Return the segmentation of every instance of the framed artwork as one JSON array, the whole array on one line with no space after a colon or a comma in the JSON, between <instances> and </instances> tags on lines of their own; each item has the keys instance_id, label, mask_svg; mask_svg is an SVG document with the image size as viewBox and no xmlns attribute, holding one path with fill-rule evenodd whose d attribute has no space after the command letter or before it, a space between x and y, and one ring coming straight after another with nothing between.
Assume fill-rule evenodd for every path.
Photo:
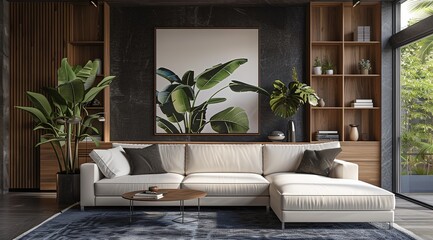
<instances>
[{"instance_id":1,"label":"framed artwork","mask_svg":"<svg viewBox=\"0 0 433 240\"><path fill-rule=\"evenodd\" d=\"M228 29L212 28L155 28L155 37L155 134L182 134L186 135L201 134L259 134L259 110L258 105L260 89L258 68L259 64L259 34L258 28L239 29L233 28Z\"/></svg>"}]
</instances>

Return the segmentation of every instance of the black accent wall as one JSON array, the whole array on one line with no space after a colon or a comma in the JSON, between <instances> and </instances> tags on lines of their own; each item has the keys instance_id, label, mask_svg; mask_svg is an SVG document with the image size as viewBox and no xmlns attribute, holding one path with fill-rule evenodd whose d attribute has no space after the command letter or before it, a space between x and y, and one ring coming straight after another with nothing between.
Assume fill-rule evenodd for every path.
<instances>
[{"instance_id":1,"label":"black accent wall","mask_svg":"<svg viewBox=\"0 0 433 240\"><path fill-rule=\"evenodd\" d=\"M154 58L154 28L159 27L207 27L230 28L259 27L260 57L259 75L260 86L268 90L272 90L272 82L277 78L287 83L291 78L291 67L297 67L300 81L305 81L306 49L307 45L306 32L307 5L282 7L212 7L208 6L156 7L141 7L117 6L112 3L111 12L111 51L111 75L118 76L111 86L111 140L148 141L152 140L171 141L267 141L267 135L274 130L286 130L286 120L274 116L270 110L267 97L260 96L259 113L259 123L260 135L250 136L154 136L155 125L154 106L154 73L155 69ZM305 112L307 108L302 108L295 116L297 135L297 141L307 140L305 133L308 126Z\"/></svg>"}]
</instances>

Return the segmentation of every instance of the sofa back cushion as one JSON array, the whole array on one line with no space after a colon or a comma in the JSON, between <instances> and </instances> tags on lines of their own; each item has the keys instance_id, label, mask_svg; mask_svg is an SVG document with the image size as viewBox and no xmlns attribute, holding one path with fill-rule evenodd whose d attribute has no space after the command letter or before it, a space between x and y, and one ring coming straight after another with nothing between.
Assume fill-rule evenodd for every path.
<instances>
[{"instance_id":1,"label":"sofa back cushion","mask_svg":"<svg viewBox=\"0 0 433 240\"><path fill-rule=\"evenodd\" d=\"M162 164L164 169L168 172L172 173L176 173L184 175L185 173L185 144L158 144L161 157ZM124 148L143 148L153 145L151 144L138 144L116 143L112 143L113 147L120 146Z\"/></svg>"},{"instance_id":2,"label":"sofa back cushion","mask_svg":"<svg viewBox=\"0 0 433 240\"><path fill-rule=\"evenodd\" d=\"M263 174L262 163L262 146L259 144L187 144L186 165L186 174L197 173L227 172L252 173Z\"/></svg>"},{"instance_id":3,"label":"sofa back cushion","mask_svg":"<svg viewBox=\"0 0 433 240\"><path fill-rule=\"evenodd\" d=\"M273 173L284 172L292 172L296 171L303 156L305 150L320 150L332 148L340 148L340 142L325 142L327 143L311 144L295 144L291 145L273 144L268 144L264 145L263 150L263 174L268 175Z\"/></svg>"}]
</instances>

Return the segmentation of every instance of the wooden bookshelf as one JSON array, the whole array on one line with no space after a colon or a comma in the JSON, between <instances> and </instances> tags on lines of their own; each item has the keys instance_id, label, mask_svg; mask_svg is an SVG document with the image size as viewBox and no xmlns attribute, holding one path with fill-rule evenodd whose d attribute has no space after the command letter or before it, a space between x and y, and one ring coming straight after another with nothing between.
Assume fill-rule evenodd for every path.
<instances>
[{"instance_id":1,"label":"wooden bookshelf","mask_svg":"<svg viewBox=\"0 0 433 240\"><path fill-rule=\"evenodd\" d=\"M106 76L110 75L109 37L109 5L105 3L100 4L97 8L87 3L72 3L70 9L72 18L70 22L70 38L67 45L67 57L71 65L85 65L88 60L100 59L102 61L100 65L101 73L97 75L96 82L100 81ZM105 122L95 123L96 127L100 133L102 141L110 142L110 112L109 88L97 95L96 99L99 104L86 108L91 113L104 113Z\"/></svg>"},{"instance_id":2,"label":"wooden bookshelf","mask_svg":"<svg viewBox=\"0 0 433 240\"><path fill-rule=\"evenodd\" d=\"M90 5L86 2L71 3L68 7L70 18L68 23L69 27L69 38L67 42L67 57L70 64L83 66L90 60L100 59L102 62L100 66L102 72L96 76L96 82L100 81L106 76L110 76L110 65L109 36L110 32L109 23L109 6L106 2L102 3L96 8ZM40 147L40 190L56 190L56 174L59 170L54 152L49 144L45 144ZM104 113L105 122L100 122L94 121L93 124L99 130L101 137L101 148L106 148L111 145L110 140L110 111L109 88L107 88L96 97L99 104L87 107L90 114L99 113ZM79 151L79 164L92 161L88 155L92 149L97 148L93 142L80 142Z\"/></svg>"},{"instance_id":3,"label":"wooden bookshelf","mask_svg":"<svg viewBox=\"0 0 433 240\"><path fill-rule=\"evenodd\" d=\"M347 160L357 163L360 167L360 179L380 186L380 152L381 130L381 76L382 72L381 65L381 7L380 2L372 2L362 3L354 8L350 2L311 2L309 12L309 28L308 35L309 41L307 74L309 83L316 91L319 97L323 98L325 102L325 107L309 107L308 117L309 121L309 142L316 142L315 135L318 130L337 130L340 135L340 140L345 153L349 152L346 148L350 148L351 155L346 154L340 158L351 156ZM313 75L313 64L316 57L330 60L334 65L334 75ZM354 33L358 26L370 26L370 41L362 42L354 40ZM372 64L372 69L368 75L362 75L358 69L358 64L361 59L369 59ZM356 99L373 99L373 108L355 108L350 105ZM360 138L358 141L349 141L350 124L357 124Z\"/></svg>"}]
</instances>

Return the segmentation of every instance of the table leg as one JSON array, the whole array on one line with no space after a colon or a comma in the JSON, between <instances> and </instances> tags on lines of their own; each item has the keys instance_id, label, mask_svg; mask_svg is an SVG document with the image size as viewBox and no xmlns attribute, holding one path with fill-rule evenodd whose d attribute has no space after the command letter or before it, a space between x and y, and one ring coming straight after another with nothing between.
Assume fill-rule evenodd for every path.
<instances>
[{"instance_id":1,"label":"table leg","mask_svg":"<svg viewBox=\"0 0 433 240\"><path fill-rule=\"evenodd\" d=\"M181 200L182 210L182 223L184 223L184 200Z\"/></svg>"},{"instance_id":2,"label":"table leg","mask_svg":"<svg viewBox=\"0 0 433 240\"><path fill-rule=\"evenodd\" d=\"M197 198L198 204L198 213L197 217L199 220L200 216L200 198Z\"/></svg>"}]
</instances>

